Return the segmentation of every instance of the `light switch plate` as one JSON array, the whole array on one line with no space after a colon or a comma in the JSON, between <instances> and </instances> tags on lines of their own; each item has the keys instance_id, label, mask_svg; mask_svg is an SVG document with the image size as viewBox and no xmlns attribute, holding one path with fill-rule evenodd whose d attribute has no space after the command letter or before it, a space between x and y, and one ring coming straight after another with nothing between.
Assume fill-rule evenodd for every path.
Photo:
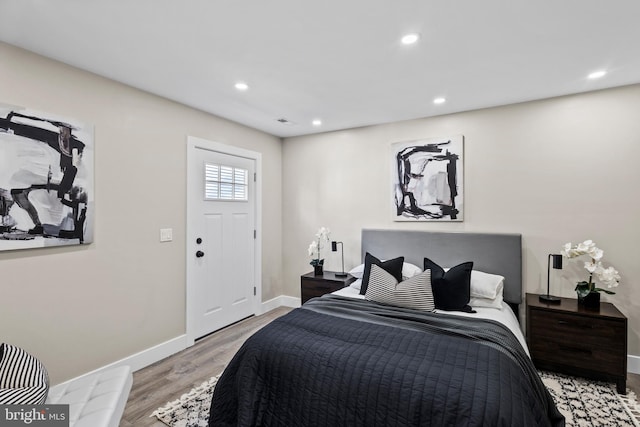
<instances>
[{"instance_id":1,"label":"light switch plate","mask_svg":"<svg viewBox=\"0 0 640 427\"><path fill-rule=\"evenodd\" d=\"M163 228L165 229L160 229L160 242L167 242L172 241L172 228Z\"/></svg>"}]
</instances>

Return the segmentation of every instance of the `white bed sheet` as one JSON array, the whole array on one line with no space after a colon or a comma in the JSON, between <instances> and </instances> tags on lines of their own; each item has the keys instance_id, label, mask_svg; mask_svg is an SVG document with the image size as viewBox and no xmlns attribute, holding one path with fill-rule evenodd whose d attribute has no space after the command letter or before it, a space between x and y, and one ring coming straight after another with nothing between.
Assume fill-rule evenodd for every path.
<instances>
[{"instance_id":1,"label":"white bed sheet","mask_svg":"<svg viewBox=\"0 0 640 427\"><path fill-rule=\"evenodd\" d=\"M473 307L478 313L472 313L445 311L436 309L435 313L466 317L484 318L500 322L508 328L518 339L526 353L530 356L529 350L527 346L525 338L520 328L520 325L510 307L503 300L502 305L502 309L479 307ZM364 299L364 295L359 295L359 290L352 286L348 286L332 293L332 294L357 299Z\"/></svg>"}]
</instances>

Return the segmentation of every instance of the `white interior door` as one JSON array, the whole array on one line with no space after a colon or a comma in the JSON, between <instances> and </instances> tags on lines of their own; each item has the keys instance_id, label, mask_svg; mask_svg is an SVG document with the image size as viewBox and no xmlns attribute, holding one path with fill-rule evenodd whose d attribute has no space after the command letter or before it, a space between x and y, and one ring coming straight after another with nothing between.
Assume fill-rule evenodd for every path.
<instances>
[{"instance_id":1,"label":"white interior door","mask_svg":"<svg viewBox=\"0 0 640 427\"><path fill-rule=\"evenodd\" d=\"M187 255L188 319L191 315L192 324L188 326L188 334L196 339L244 318L254 314L256 285L255 281L256 213L255 180L256 160L215 150L197 144L190 147L188 172Z\"/></svg>"}]
</instances>

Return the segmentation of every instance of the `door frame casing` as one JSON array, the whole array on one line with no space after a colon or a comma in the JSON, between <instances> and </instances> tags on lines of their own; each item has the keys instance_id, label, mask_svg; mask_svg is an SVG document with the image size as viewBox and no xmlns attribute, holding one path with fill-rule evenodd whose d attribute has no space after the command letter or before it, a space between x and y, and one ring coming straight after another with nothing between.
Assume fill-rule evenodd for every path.
<instances>
[{"instance_id":1,"label":"door frame casing","mask_svg":"<svg viewBox=\"0 0 640 427\"><path fill-rule=\"evenodd\" d=\"M261 234L262 214L262 157L261 153L230 145L212 141L192 136L187 136L186 202L186 234L185 238L186 282L185 304L186 326L186 346L190 347L195 343L196 335L194 306L196 295L191 264L193 252L191 239L196 235L193 223L190 219L195 209L190 190L195 185L192 168L197 167L195 157L196 149L202 149L250 159L255 161L255 172L256 176L255 185L255 224L256 235L254 241L254 285L256 290L252 305L254 315L261 314L262 276L262 238Z\"/></svg>"}]
</instances>

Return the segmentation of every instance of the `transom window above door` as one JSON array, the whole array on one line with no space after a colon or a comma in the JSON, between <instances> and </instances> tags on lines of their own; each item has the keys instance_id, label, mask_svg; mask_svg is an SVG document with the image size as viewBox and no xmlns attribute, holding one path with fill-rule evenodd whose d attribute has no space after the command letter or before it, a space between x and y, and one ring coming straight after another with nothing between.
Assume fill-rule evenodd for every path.
<instances>
[{"instance_id":1,"label":"transom window above door","mask_svg":"<svg viewBox=\"0 0 640 427\"><path fill-rule=\"evenodd\" d=\"M248 201L248 170L234 167L216 164L205 163L205 200L223 200Z\"/></svg>"}]
</instances>

